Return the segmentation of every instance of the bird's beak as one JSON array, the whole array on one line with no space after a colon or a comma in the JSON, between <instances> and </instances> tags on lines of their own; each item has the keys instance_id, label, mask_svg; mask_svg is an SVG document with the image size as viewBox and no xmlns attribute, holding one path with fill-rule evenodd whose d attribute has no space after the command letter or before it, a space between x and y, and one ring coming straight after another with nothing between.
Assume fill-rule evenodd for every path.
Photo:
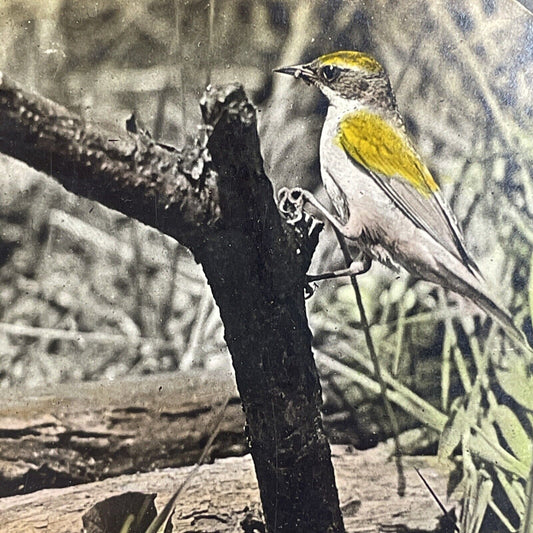
<instances>
[{"instance_id":1,"label":"bird's beak","mask_svg":"<svg viewBox=\"0 0 533 533\"><path fill-rule=\"evenodd\" d=\"M297 79L299 78L308 83L313 83L316 79L316 75L314 71L308 65L304 64L302 65L298 65L276 68L278 69L274 69L274 72L285 74L293 76Z\"/></svg>"}]
</instances>

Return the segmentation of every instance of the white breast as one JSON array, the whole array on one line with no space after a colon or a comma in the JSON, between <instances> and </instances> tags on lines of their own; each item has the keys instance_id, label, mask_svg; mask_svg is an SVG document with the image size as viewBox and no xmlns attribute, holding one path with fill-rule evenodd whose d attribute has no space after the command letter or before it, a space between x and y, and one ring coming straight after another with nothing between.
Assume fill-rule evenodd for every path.
<instances>
[{"instance_id":1,"label":"white breast","mask_svg":"<svg viewBox=\"0 0 533 533\"><path fill-rule=\"evenodd\" d=\"M367 172L348 156L344 150L335 142L340 117L347 111L330 106L326 120L323 127L320 144L320 154L321 176L327 192L335 206L345 229L344 235L349 239L356 241L357 245L374 258L390 266L396 266L398 262L394 258L394 251L406 239L415 238L416 228L405 222L404 215ZM412 231L412 235L406 235Z\"/></svg>"}]
</instances>

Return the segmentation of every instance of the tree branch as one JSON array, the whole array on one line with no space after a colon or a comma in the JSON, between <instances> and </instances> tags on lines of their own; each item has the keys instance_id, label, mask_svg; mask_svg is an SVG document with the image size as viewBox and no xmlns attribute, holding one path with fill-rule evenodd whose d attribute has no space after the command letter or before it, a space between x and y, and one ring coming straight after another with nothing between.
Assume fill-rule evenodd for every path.
<instances>
[{"instance_id":1,"label":"tree branch","mask_svg":"<svg viewBox=\"0 0 533 533\"><path fill-rule=\"evenodd\" d=\"M305 274L321 228L305 220L295 229L282 223L274 201L272 187L263 170L256 127L255 111L239 85L208 90L201 101L205 125L204 136L175 151L158 145L145 134L117 132L88 123L58 105L23 90L4 76L0 76L0 150L56 178L68 190L95 200L161 230L189 247L204 269L221 314L247 421L249 439L268 530L272 532L344 531L327 440L324 436L320 414L321 392L311 348L311 335L307 323L303 294Z\"/></svg>"}]
</instances>

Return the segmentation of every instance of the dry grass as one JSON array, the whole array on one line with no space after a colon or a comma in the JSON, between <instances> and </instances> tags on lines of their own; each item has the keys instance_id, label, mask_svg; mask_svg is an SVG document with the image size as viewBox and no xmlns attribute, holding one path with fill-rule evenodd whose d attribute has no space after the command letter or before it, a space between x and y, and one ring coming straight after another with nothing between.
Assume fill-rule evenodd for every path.
<instances>
[{"instance_id":1,"label":"dry grass","mask_svg":"<svg viewBox=\"0 0 533 533\"><path fill-rule=\"evenodd\" d=\"M461 3L378 0L372 3L220 0L210 10L205 0L153 0L89 2L5 0L0 7L0 70L92 119L112 121L120 128L133 110L166 142L179 144L199 119L197 101L207 78L214 83L241 80L260 107L262 143L266 167L276 184L314 186L318 183L317 146L324 105L313 90L271 76L272 68L340 48L362 49L376 55L388 67L402 109L419 148L441 179L466 234L467 242L495 293L529 335L533 333L527 296L531 273L533 204L531 132L533 59L531 15L516 2L507 0ZM0 260L0 387L169 370L181 366L228 364L216 307L210 302L201 273L188 252L148 228L67 193L23 166L1 157L0 237L7 255ZM490 531L516 526L525 506L525 479L521 477L532 432L531 406L522 392L532 385L524 361L512 352L501 358L501 345L492 338L490 324L467 304L429 286L375 267L359 280L375 342L390 380L432 400L440 421L447 419L441 453L463 452L462 477L478 507L469 507L463 520L464 531L474 533L485 520L495 519ZM351 365L368 380L370 371L356 357L366 352L352 298L343 284L323 284L309 303L317 347L346 363L351 346ZM334 240L324 238L313 265L314 272L332 267ZM487 435L500 460L504 452L521 465L513 471L497 469L481 435ZM365 387L339 375L338 389L354 402ZM439 374L416 374L434 361ZM518 442L505 430L508 424L515 428ZM403 398L406 407L415 400Z\"/></svg>"}]
</instances>

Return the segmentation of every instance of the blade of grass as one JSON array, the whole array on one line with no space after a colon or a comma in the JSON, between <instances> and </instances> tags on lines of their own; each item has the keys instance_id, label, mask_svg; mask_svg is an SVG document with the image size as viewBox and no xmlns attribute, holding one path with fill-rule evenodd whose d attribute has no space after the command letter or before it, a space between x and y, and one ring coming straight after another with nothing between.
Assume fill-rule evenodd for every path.
<instances>
[{"instance_id":1,"label":"blade of grass","mask_svg":"<svg viewBox=\"0 0 533 533\"><path fill-rule=\"evenodd\" d=\"M526 497L527 505L525 515L522 522L522 533L533 533L533 460L529 475L526 492Z\"/></svg>"},{"instance_id":2,"label":"blade of grass","mask_svg":"<svg viewBox=\"0 0 533 533\"><path fill-rule=\"evenodd\" d=\"M486 472L482 471L477 475L477 482L472 484L469 497L468 496L469 508L464 525L461 529L467 533L479 533L485 516L487 507L490 504L493 486L493 482Z\"/></svg>"},{"instance_id":3,"label":"blade of grass","mask_svg":"<svg viewBox=\"0 0 533 533\"><path fill-rule=\"evenodd\" d=\"M148 528L145 533L159 533L160 528L164 525L170 515L179 496L189 482L203 464L214 441L218 434L227 407L231 396L228 395L216 416L216 424L204 448L198 461L164 507L160 514L155 518Z\"/></svg>"},{"instance_id":4,"label":"blade of grass","mask_svg":"<svg viewBox=\"0 0 533 533\"><path fill-rule=\"evenodd\" d=\"M449 403L451 360L451 353L454 345L455 337L451 321L448 317L445 321L445 331L441 355L442 362L441 367L441 407L444 413L448 411ZM440 305L443 311L447 310L445 290L439 287L438 296Z\"/></svg>"},{"instance_id":5,"label":"blade of grass","mask_svg":"<svg viewBox=\"0 0 533 533\"><path fill-rule=\"evenodd\" d=\"M501 471L497 469L496 472L498 479L506 495L517 514L520 517L524 516L525 512L525 493L521 485L517 486L517 482L510 481L506 475Z\"/></svg>"},{"instance_id":6,"label":"blade of grass","mask_svg":"<svg viewBox=\"0 0 533 533\"><path fill-rule=\"evenodd\" d=\"M505 515L503 513L496 504L492 498L489 502L489 506L491 509L498 517L502 523L507 529L510 533L516 533L516 528L512 526L512 525Z\"/></svg>"},{"instance_id":7,"label":"blade of grass","mask_svg":"<svg viewBox=\"0 0 533 533\"><path fill-rule=\"evenodd\" d=\"M489 390L487 396L490 407L489 414L499 429L508 447L513 453L517 459L528 467L530 466L532 447L531 436L524 427L515 413L506 405L498 404L495 396L493 392Z\"/></svg>"},{"instance_id":8,"label":"blade of grass","mask_svg":"<svg viewBox=\"0 0 533 533\"><path fill-rule=\"evenodd\" d=\"M387 373L383 373L383 378L393 390L388 390L388 395L391 400L404 410L429 427L439 432L443 430L447 420L446 416L406 387L398 382ZM380 394L380 387L378 383L367 375L363 373L353 369L325 353L315 351L318 363L326 365L334 371L344 376L358 384L374 394Z\"/></svg>"},{"instance_id":9,"label":"blade of grass","mask_svg":"<svg viewBox=\"0 0 533 533\"><path fill-rule=\"evenodd\" d=\"M533 322L533 253L530 260L530 275L529 280L528 295L529 303L530 317Z\"/></svg>"},{"instance_id":10,"label":"blade of grass","mask_svg":"<svg viewBox=\"0 0 533 533\"><path fill-rule=\"evenodd\" d=\"M440 436L437 456L441 459L446 459L450 457L462 440L462 438L466 424L466 415L464 406L462 405L454 411L453 409L445 427Z\"/></svg>"},{"instance_id":11,"label":"blade of grass","mask_svg":"<svg viewBox=\"0 0 533 533\"><path fill-rule=\"evenodd\" d=\"M466 363L461 350L458 348L457 337L452 321L452 314L446 303L444 290L439 290L439 299L444 317L445 329L445 343L450 341L450 348L461 382L466 393L469 394L472 387ZM447 341L447 337L449 337L449 341Z\"/></svg>"},{"instance_id":12,"label":"blade of grass","mask_svg":"<svg viewBox=\"0 0 533 533\"><path fill-rule=\"evenodd\" d=\"M471 447L472 453L478 456L495 467L505 470L511 474L516 476L524 480L528 477L529 471L526 466L505 450L498 445L494 445L494 439L489 437L483 429L477 425L471 426L475 433L482 439L483 443L476 443L476 446Z\"/></svg>"},{"instance_id":13,"label":"blade of grass","mask_svg":"<svg viewBox=\"0 0 533 533\"><path fill-rule=\"evenodd\" d=\"M456 345L453 349L453 356L456 367L464 389L465 389L466 395L470 393L472 389L470 378L465 360L463 355L460 349Z\"/></svg>"},{"instance_id":14,"label":"blade of grass","mask_svg":"<svg viewBox=\"0 0 533 533\"><path fill-rule=\"evenodd\" d=\"M449 401L450 385L451 381L450 377L451 373L451 362L452 344L453 340L446 326L441 357L442 357L441 372L441 408L444 412L448 412L449 406Z\"/></svg>"},{"instance_id":15,"label":"blade of grass","mask_svg":"<svg viewBox=\"0 0 533 533\"><path fill-rule=\"evenodd\" d=\"M129 514L123 524L120 530L120 533L129 533L131 527L135 519L135 515L131 514Z\"/></svg>"},{"instance_id":16,"label":"blade of grass","mask_svg":"<svg viewBox=\"0 0 533 533\"><path fill-rule=\"evenodd\" d=\"M403 304L403 300L400 300L399 304L398 319L397 323L396 340L396 344L394 357L392 367L392 376L397 377L402 350L405 328L405 320L406 310Z\"/></svg>"},{"instance_id":17,"label":"blade of grass","mask_svg":"<svg viewBox=\"0 0 533 533\"><path fill-rule=\"evenodd\" d=\"M421 480L441 510L446 521L451 525L453 525L455 531L460 532L458 527L452 520L447 510L429 484L419 471L418 468L414 467L415 470Z\"/></svg>"}]
</instances>

